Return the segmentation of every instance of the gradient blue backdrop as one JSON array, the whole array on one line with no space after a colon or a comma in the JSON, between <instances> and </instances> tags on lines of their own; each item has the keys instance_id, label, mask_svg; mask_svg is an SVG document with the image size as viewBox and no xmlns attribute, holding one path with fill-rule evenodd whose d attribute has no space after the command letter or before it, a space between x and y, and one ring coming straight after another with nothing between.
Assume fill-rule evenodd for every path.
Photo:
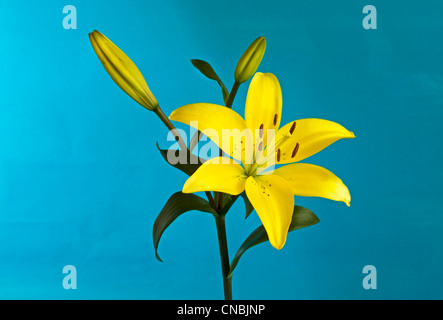
<instances>
[{"instance_id":1,"label":"gradient blue backdrop","mask_svg":"<svg viewBox=\"0 0 443 320\"><path fill-rule=\"evenodd\" d=\"M352 193L352 206L317 198L296 198L296 203L314 210L322 222L290 234L286 246L279 252L266 243L249 250L242 258L233 277L234 299L442 299L442 254L441 141L443 89L442 2L438 1L211 1L79 1L64 1L0 1L0 299L219 299L223 298L216 229L210 214L193 212L180 217L165 233L158 250L165 263L155 260L152 242L152 223L171 193L181 190L187 176L165 164L155 147L155 141L167 148L166 129L158 119L124 94L111 80L95 56L87 35L96 28L110 38L135 61L167 114L181 105L196 102L222 103L219 87L195 70L189 60L195 58L209 61L230 88L236 63L250 42L259 36L267 37L267 50L259 71L276 74L283 90L283 123L300 118L315 117L336 121L356 133L357 139L340 141L306 161L328 168L344 180ZM245 221L243 203L238 201L227 218L230 255L260 223L255 213ZM377 7L378 30L364 30L362 8L369 3ZM77 7L77 30L64 30L62 7L69 4ZM363 267L370 264L377 268L377 290L362 289ZM62 286L64 265L77 267L77 290L65 290ZM234 108L242 114L248 85L241 86Z\"/></svg>"}]
</instances>

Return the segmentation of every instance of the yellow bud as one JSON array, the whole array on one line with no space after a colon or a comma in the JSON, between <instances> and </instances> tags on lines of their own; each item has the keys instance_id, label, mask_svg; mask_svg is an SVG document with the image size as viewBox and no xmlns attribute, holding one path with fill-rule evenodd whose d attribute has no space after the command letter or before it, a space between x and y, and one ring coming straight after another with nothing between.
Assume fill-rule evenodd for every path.
<instances>
[{"instance_id":1,"label":"yellow bud","mask_svg":"<svg viewBox=\"0 0 443 320\"><path fill-rule=\"evenodd\" d=\"M265 37L259 37L253 42L243 54L240 59L236 67L235 74L235 80L240 83L247 81L256 71L262 59L265 52L266 46L266 41Z\"/></svg>"},{"instance_id":2,"label":"yellow bud","mask_svg":"<svg viewBox=\"0 0 443 320\"><path fill-rule=\"evenodd\" d=\"M150 90L143 76L137 67L127 55L105 36L96 30L89 34L89 37L94 50L102 64L115 83L126 93L137 102L148 110L155 110L159 105L155 97Z\"/></svg>"}]
</instances>

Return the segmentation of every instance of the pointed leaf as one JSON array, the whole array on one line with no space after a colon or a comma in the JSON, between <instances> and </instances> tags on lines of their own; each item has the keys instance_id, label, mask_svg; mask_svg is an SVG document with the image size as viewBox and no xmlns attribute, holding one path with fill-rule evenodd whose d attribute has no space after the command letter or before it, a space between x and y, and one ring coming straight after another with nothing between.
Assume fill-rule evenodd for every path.
<instances>
[{"instance_id":1,"label":"pointed leaf","mask_svg":"<svg viewBox=\"0 0 443 320\"><path fill-rule=\"evenodd\" d=\"M169 152L173 152L175 153L174 158L179 158L177 153L181 151L179 150L169 150L161 149L159 146L158 141L156 144L158 149L165 160L172 166L182 171L188 175L191 176L205 161L205 160L189 152L189 150L185 150L186 154L186 159L183 159L183 161L178 161L177 163L173 163L169 162L168 158L168 154Z\"/></svg>"},{"instance_id":2,"label":"pointed leaf","mask_svg":"<svg viewBox=\"0 0 443 320\"><path fill-rule=\"evenodd\" d=\"M229 96L229 92L224 84L209 63L205 61L197 59L191 59L192 64L204 75L209 79L217 81L217 82L220 86L222 90L224 100L225 104L227 100Z\"/></svg>"},{"instance_id":3,"label":"pointed leaf","mask_svg":"<svg viewBox=\"0 0 443 320\"><path fill-rule=\"evenodd\" d=\"M245 204L245 208L246 212L245 219L251 214L254 209L254 208L251 203L246 194L246 192L242 192L240 195L243 199Z\"/></svg>"},{"instance_id":4,"label":"pointed leaf","mask_svg":"<svg viewBox=\"0 0 443 320\"><path fill-rule=\"evenodd\" d=\"M155 251L155 255L158 260L162 262L157 252L158 248L159 242L163 233L173 221L178 218L182 214L194 210L211 213L213 214L217 214L212 208L209 202L198 196L194 194L185 194L181 192L177 192L171 196L157 217L154 223L153 230L153 240Z\"/></svg>"},{"instance_id":5,"label":"pointed leaf","mask_svg":"<svg viewBox=\"0 0 443 320\"><path fill-rule=\"evenodd\" d=\"M191 59L191 63L204 75L208 78L213 80L218 81L219 79L218 75L216 73L213 69L211 65L207 62L203 60L195 59Z\"/></svg>"},{"instance_id":6,"label":"pointed leaf","mask_svg":"<svg viewBox=\"0 0 443 320\"><path fill-rule=\"evenodd\" d=\"M239 260L244 253L250 248L258 244L268 241L268 237L266 231L262 225L255 230L249 236L240 247L233 259L230 266L230 272L228 276L230 278ZM289 232L295 230L313 225L320 221L316 215L310 210L300 206L294 206L292 221L289 228Z\"/></svg>"}]
</instances>

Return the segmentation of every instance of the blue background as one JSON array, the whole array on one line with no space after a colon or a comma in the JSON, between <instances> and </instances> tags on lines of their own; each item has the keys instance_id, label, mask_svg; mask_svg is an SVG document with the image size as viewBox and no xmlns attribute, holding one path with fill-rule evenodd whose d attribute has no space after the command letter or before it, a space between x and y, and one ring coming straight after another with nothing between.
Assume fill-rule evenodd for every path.
<instances>
[{"instance_id":1,"label":"blue background","mask_svg":"<svg viewBox=\"0 0 443 320\"><path fill-rule=\"evenodd\" d=\"M442 253L441 141L443 89L442 1L203 1L107 1L47 1L37 4L30 1L0 1L0 97L0 299L223 299L216 226L209 214L194 212L182 216L165 232L158 250L165 263L156 261L151 237L154 219L172 193L180 190L187 177L164 162L154 145L157 141L166 149L171 143L166 140L167 130L159 120L128 97L111 80L95 55L87 34L97 28L126 52L141 70L166 114L182 105L195 102L223 103L218 85L202 76L188 60L201 59L209 61L228 87L232 87L235 66L244 49L258 36L267 37L267 50L259 70L276 74L283 90L283 123L302 118L315 117L336 121L356 133L357 139L340 141L304 162L325 166L339 176L352 191L352 207L325 199L296 197L296 203L311 209L321 220L320 224L291 233L285 247L279 252L266 243L249 250L239 262L232 281L235 299L443 299ZM244 221L244 204L239 200L226 218L231 258L248 234L261 223L255 213ZM364 30L362 8L368 4L376 5L378 30ZM69 3L77 8L77 30L64 30L62 8ZM65 290L62 285L64 265L76 266L78 290ZM377 290L365 290L362 285L364 265L377 267ZM248 85L242 85L233 108L242 114Z\"/></svg>"}]
</instances>

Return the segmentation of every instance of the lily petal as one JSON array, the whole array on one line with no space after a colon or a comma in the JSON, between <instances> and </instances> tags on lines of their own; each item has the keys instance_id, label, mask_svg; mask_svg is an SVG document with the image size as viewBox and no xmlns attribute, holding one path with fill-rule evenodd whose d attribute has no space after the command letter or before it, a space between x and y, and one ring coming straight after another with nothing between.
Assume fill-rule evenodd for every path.
<instances>
[{"instance_id":1,"label":"lily petal","mask_svg":"<svg viewBox=\"0 0 443 320\"><path fill-rule=\"evenodd\" d=\"M343 138L355 138L354 133L348 130L339 124L332 121L320 119L303 119L295 121L291 122L280 128L275 137L275 163L280 164L286 164L300 161L312 155L317 153L336 141Z\"/></svg>"},{"instance_id":2,"label":"lily petal","mask_svg":"<svg viewBox=\"0 0 443 320\"><path fill-rule=\"evenodd\" d=\"M274 175L280 176L288 182L294 195L309 197L321 197L337 201L344 201L349 207L351 199L350 193L346 185L335 174L324 168L316 165L301 163L297 163L280 167L273 172Z\"/></svg>"},{"instance_id":3,"label":"lily petal","mask_svg":"<svg viewBox=\"0 0 443 320\"><path fill-rule=\"evenodd\" d=\"M262 149L265 145L266 147L268 130L270 129L276 132L280 125L282 110L282 94L279 82L276 76L270 73L263 73L257 72L252 79L248 90L245 108L245 120L248 127L252 130L262 130L262 134L257 134L254 140L257 147L263 140Z\"/></svg>"},{"instance_id":4,"label":"lily petal","mask_svg":"<svg viewBox=\"0 0 443 320\"><path fill-rule=\"evenodd\" d=\"M233 163L232 159L224 157L216 157L207 161L197 169L195 173L187 180L183 188L183 193L191 193L203 191L216 191L226 193L233 195L237 195L241 193L245 190L245 184L247 177L244 172L244 169L237 163Z\"/></svg>"},{"instance_id":5,"label":"lily petal","mask_svg":"<svg viewBox=\"0 0 443 320\"><path fill-rule=\"evenodd\" d=\"M239 114L232 110L221 105L206 103L197 103L183 106L173 111L169 117L170 120L181 122L189 125L201 131L206 135L225 152L235 159L239 160L245 163L245 145L252 143L251 131L247 129L245 121Z\"/></svg>"},{"instance_id":6,"label":"lily petal","mask_svg":"<svg viewBox=\"0 0 443 320\"><path fill-rule=\"evenodd\" d=\"M284 246L291 221L294 207L294 197L288 182L280 176L272 175L249 177L246 181L245 188L247 196L257 213L267 233L271 245L277 249L280 249Z\"/></svg>"}]
</instances>

